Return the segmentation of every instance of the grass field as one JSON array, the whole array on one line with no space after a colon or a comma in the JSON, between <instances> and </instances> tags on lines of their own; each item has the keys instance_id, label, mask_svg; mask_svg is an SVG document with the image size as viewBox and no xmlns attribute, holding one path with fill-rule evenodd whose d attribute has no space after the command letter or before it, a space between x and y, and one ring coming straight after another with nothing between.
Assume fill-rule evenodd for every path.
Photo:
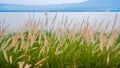
<instances>
[{"instance_id":1,"label":"grass field","mask_svg":"<svg viewBox=\"0 0 120 68\"><path fill-rule=\"evenodd\" d=\"M89 26L89 22L84 20L83 20L82 24L79 24L79 27L76 27L76 25L72 26L69 24L73 22L71 22L67 21L67 18L62 20L61 21L56 28L55 26L56 20L56 15L54 18L51 22L47 19L47 13L46 16L46 21L44 22L34 20L34 17L33 19L29 19L26 24L23 25L23 26L13 33L9 33L7 32L8 30L6 26L2 26L0 29L0 68L120 68L120 31L118 27L118 29L114 29L114 26L111 32L107 33L106 32L104 28L102 30L102 26L97 27Z\"/></svg>"}]
</instances>

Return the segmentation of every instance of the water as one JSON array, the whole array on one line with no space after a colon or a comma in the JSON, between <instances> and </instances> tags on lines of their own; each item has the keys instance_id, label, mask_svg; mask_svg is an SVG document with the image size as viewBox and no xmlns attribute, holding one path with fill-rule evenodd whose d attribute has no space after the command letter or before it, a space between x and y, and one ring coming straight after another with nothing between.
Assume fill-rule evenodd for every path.
<instances>
[{"instance_id":1,"label":"water","mask_svg":"<svg viewBox=\"0 0 120 68\"><path fill-rule=\"evenodd\" d=\"M120 9L116 9L110 8L112 9L106 9L98 8L100 9L94 8L96 9L64 9L60 10L62 9L58 10L46 10L49 12L120 12ZM0 12L45 12L45 10L0 10Z\"/></svg>"},{"instance_id":2,"label":"water","mask_svg":"<svg viewBox=\"0 0 120 68\"><path fill-rule=\"evenodd\" d=\"M92 25L92 23L96 23L94 22L96 21L100 22L104 20L104 24L108 23L109 22L112 27L112 25L114 21L116 13L117 15L117 25L120 25L119 22L120 24L120 12L57 12L57 22L58 21L60 22L64 15L64 19L67 15L68 17L68 21L74 20L73 21L72 23L81 23L85 17L85 19L89 18L89 21ZM45 12L0 12L0 22L3 22L5 19L5 23L10 25L9 29L10 28L11 29L15 29L24 24L26 20L27 21L31 15L32 18L33 16L35 20L39 20L40 19L43 23L46 19L45 14ZM48 12L47 15L48 13L48 18L50 22L54 17L56 13L56 12Z\"/></svg>"}]
</instances>

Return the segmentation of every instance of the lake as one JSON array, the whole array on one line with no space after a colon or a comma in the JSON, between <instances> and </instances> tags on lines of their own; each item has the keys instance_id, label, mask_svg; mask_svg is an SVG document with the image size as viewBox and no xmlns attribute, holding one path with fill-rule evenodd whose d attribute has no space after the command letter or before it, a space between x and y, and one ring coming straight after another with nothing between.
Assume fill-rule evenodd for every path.
<instances>
[{"instance_id":1,"label":"lake","mask_svg":"<svg viewBox=\"0 0 120 68\"><path fill-rule=\"evenodd\" d=\"M57 12L57 17L56 21L60 22L61 20L62 19L68 17L68 21L74 20L73 21L72 23L80 23L84 20L83 19L87 20L88 19L90 24L92 24L96 22L97 21L98 23L103 21L104 19L104 25L108 23L110 23L110 25L111 27L115 19L116 13L117 15L117 19L116 21L117 25L120 25L119 22L120 24L120 12ZM14 29L15 29L24 24L24 23L31 17L29 16L34 17L35 20L38 21L40 19L41 22L45 22L46 19L45 12L0 12L0 20L1 24L5 19L5 24L9 24L10 25L9 28L13 30ZM56 14L56 12L48 12L47 14L49 21L53 21L52 20Z\"/></svg>"}]
</instances>

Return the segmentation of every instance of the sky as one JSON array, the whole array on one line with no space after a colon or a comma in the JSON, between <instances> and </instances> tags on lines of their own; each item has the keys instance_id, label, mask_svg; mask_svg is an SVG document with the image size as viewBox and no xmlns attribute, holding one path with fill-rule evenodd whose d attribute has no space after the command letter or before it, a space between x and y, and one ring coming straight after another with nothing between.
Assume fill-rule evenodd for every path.
<instances>
[{"instance_id":1,"label":"sky","mask_svg":"<svg viewBox=\"0 0 120 68\"><path fill-rule=\"evenodd\" d=\"M16 4L29 5L40 5L53 4L59 4L72 3L78 3L88 1L86 0L0 0L0 3L11 4Z\"/></svg>"}]
</instances>

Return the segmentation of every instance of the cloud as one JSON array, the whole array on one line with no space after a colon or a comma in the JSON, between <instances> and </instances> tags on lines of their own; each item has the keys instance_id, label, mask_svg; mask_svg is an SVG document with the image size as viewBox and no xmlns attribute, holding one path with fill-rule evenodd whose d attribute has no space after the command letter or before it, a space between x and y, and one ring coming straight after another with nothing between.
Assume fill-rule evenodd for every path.
<instances>
[{"instance_id":1,"label":"cloud","mask_svg":"<svg viewBox=\"0 0 120 68\"><path fill-rule=\"evenodd\" d=\"M18 4L31 5L39 5L52 4L60 4L71 3L75 3L84 2L88 0L1 0L0 3L14 4Z\"/></svg>"}]
</instances>

